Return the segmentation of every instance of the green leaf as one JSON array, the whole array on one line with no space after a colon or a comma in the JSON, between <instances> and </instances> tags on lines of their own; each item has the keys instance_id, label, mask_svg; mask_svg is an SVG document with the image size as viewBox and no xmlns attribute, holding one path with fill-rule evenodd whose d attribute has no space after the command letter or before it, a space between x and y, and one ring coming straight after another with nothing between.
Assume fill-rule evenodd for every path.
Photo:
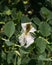
<instances>
[{"instance_id":1,"label":"green leaf","mask_svg":"<svg viewBox=\"0 0 52 65\"><path fill-rule=\"evenodd\" d=\"M17 65L21 65L21 57L18 57L18 60Z\"/></svg>"},{"instance_id":2,"label":"green leaf","mask_svg":"<svg viewBox=\"0 0 52 65\"><path fill-rule=\"evenodd\" d=\"M52 43L50 43L50 47L48 44L49 51L51 51L52 53Z\"/></svg>"},{"instance_id":3,"label":"green leaf","mask_svg":"<svg viewBox=\"0 0 52 65\"><path fill-rule=\"evenodd\" d=\"M7 60L8 64L12 62L14 54L13 52L9 52L7 56Z\"/></svg>"},{"instance_id":4,"label":"green leaf","mask_svg":"<svg viewBox=\"0 0 52 65\"><path fill-rule=\"evenodd\" d=\"M1 55L2 59L6 60L6 55L4 51L2 51Z\"/></svg>"},{"instance_id":5,"label":"green leaf","mask_svg":"<svg viewBox=\"0 0 52 65\"><path fill-rule=\"evenodd\" d=\"M49 23L51 26L52 24L52 20L49 20L48 24Z\"/></svg>"},{"instance_id":6,"label":"green leaf","mask_svg":"<svg viewBox=\"0 0 52 65\"><path fill-rule=\"evenodd\" d=\"M13 64L14 65L16 65L16 57L12 60Z\"/></svg>"},{"instance_id":7,"label":"green leaf","mask_svg":"<svg viewBox=\"0 0 52 65\"><path fill-rule=\"evenodd\" d=\"M47 43L45 39L41 37L40 37L36 39L35 44L36 42L36 47L39 53L43 53L45 51Z\"/></svg>"},{"instance_id":8,"label":"green leaf","mask_svg":"<svg viewBox=\"0 0 52 65\"><path fill-rule=\"evenodd\" d=\"M3 13L7 15L11 15L11 10L6 6L5 5L5 9Z\"/></svg>"},{"instance_id":9,"label":"green leaf","mask_svg":"<svg viewBox=\"0 0 52 65\"><path fill-rule=\"evenodd\" d=\"M51 13L47 8L43 7L42 6L40 13L43 18L46 19L49 14Z\"/></svg>"},{"instance_id":10,"label":"green leaf","mask_svg":"<svg viewBox=\"0 0 52 65\"><path fill-rule=\"evenodd\" d=\"M11 15L11 10L8 10L6 11L5 12L6 15Z\"/></svg>"},{"instance_id":11,"label":"green leaf","mask_svg":"<svg viewBox=\"0 0 52 65\"><path fill-rule=\"evenodd\" d=\"M39 26L39 25L41 21L36 17L35 17L32 19L35 24Z\"/></svg>"},{"instance_id":12,"label":"green leaf","mask_svg":"<svg viewBox=\"0 0 52 65\"><path fill-rule=\"evenodd\" d=\"M50 13L50 14L47 18L48 23L51 25L52 25L52 13Z\"/></svg>"},{"instance_id":13,"label":"green leaf","mask_svg":"<svg viewBox=\"0 0 52 65\"><path fill-rule=\"evenodd\" d=\"M11 20L10 22L6 23L4 27L4 32L9 38L14 34L15 30L15 26L13 22Z\"/></svg>"},{"instance_id":14,"label":"green leaf","mask_svg":"<svg viewBox=\"0 0 52 65\"><path fill-rule=\"evenodd\" d=\"M47 58L45 56L41 55L40 55L38 59L39 60L45 60Z\"/></svg>"},{"instance_id":15,"label":"green leaf","mask_svg":"<svg viewBox=\"0 0 52 65\"><path fill-rule=\"evenodd\" d=\"M47 65L52 65L52 60L51 62L47 62Z\"/></svg>"},{"instance_id":16,"label":"green leaf","mask_svg":"<svg viewBox=\"0 0 52 65\"><path fill-rule=\"evenodd\" d=\"M22 16L22 12L20 10L17 15L18 22L20 22Z\"/></svg>"},{"instance_id":17,"label":"green leaf","mask_svg":"<svg viewBox=\"0 0 52 65\"><path fill-rule=\"evenodd\" d=\"M45 61L52 61L52 59L50 58L49 58L44 57L46 56L40 55L38 59L38 60Z\"/></svg>"},{"instance_id":18,"label":"green leaf","mask_svg":"<svg viewBox=\"0 0 52 65\"><path fill-rule=\"evenodd\" d=\"M26 55L23 59L21 63L23 65L29 64L28 63L30 60L30 58Z\"/></svg>"},{"instance_id":19,"label":"green leaf","mask_svg":"<svg viewBox=\"0 0 52 65\"><path fill-rule=\"evenodd\" d=\"M23 23L30 22L30 19L26 16L22 16L21 21Z\"/></svg>"},{"instance_id":20,"label":"green leaf","mask_svg":"<svg viewBox=\"0 0 52 65\"><path fill-rule=\"evenodd\" d=\"M44 36L46 37L50 35L51 28L50 28L49 24L45 22L41 22L39 26L40 33Z\"/></svg>"},{"instance_id":21,"label":"green leaf","mask_svg":"<svg viewBox=\"0 0 52 65\"><path fill-rule=\"evenodd\" d=\"M45 65L45 63L43 61L39 60L37 61L37 65Z\"/></svg>"},{"instance_id":22,"label":"green leaf","mask_svg":"<svg viewBox=\"0 0 52 65\"><path fill-rule=\"evenodd\" d=\"M6 41L5 42L7 46L11 46L15 44L13 43L8 40Z\"/></svg>"},{"instance_id":23,"label":"green leaf","mask_svg":"<svg viewBox=\"0 0 52 65\"><path fill-rule=\"evenodd\" d=\"M26 51L26 49L22 47L18 50L20 50L21 55L26 54L30 53L28 51L27 49Z\"/></svg>"},{"instance_id":24,"label":"green leaf","mask_svg":"<svg viewBox=\"0 0 52 65\"><path fill-rule=\"evenodd\" d=\"M16 8L12 8L12 12L11 16L13 20L16 20L17 19L17 15Z\"/></svg>"},{"instance_id":25,"label":"green leaf","mask_svg":"<svg viewBox=\"0 0 52 65\"><path fill-rule=\"evenodd\" d=\"M52 12L48 15L47 20L47 21L52 20Z\"/></svg>"}]
</instances>

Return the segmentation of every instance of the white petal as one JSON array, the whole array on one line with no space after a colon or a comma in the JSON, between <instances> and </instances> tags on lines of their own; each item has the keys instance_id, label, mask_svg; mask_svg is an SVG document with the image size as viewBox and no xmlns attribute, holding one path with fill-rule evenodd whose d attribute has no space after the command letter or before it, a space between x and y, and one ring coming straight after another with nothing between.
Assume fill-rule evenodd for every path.
<instances>
[{"instance_id":1,"label":"white petal","mask_svg":"<svg viewBox=\"0 0 52 65\"><path fill-rule=\"evenodd\" d=\"M34 41L34 39L30 34L30 32L25 38L27 43L25 44L28 44L24 47L26 48L30 46Z\"/></svg>"},{"instance_id":2,"label":"white petal","mask_svg":"<svg viewBox=\"0 0 52 65\"><path fill-rule=\"evenodd\" d=\"M21 23L22 28L24 32L22 34L19 38L19 44L20 42L21 46L24 46L26 48L30 46L34 41L34 39L30 33L31 32L37 31L36 30L33 26L31 29L27 34L28 35L25 34L26 30L26 25L29 24L33 24L30 22L27 23Z\"/></svg>"},{"instance_id":3,"label":"white petal","mask_svg":"<svg viewBox=\"0 0 52 65\"><path fill-rule=\"evenodd\" d=\"M24 32L19 38L19 44L20 42L21 46L24 46L25 43L24 38L25 37L24 34Z\"/></svg>"},{"instance_id":4,"label":"white petal","mask_svg":"<svg viewBox=\"0 0 52 65\"><path fill-rule=\"evenodd\" d=\"M36 30L33 26L29 32L35 32Z\"/></svg>"},{"instance_id":5,"label":"white petal","mask_svg":"<svg viewBox=\"0 0 52 65\"><path fill-rule=\"evenodd\" d=\"M26 28L26 23L21 23L22 28L25 32Z\"/></svg>"}]
</instances>

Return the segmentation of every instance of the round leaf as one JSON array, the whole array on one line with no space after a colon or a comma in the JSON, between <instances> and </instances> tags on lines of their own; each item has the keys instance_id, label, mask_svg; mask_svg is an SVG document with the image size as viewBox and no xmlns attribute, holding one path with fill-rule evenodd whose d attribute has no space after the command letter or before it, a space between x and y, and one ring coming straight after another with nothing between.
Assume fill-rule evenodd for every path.
<instances>
[{"instance_id":1,"label":"round leaf","mask_svg":"<svg viewBox=\"0 0 52 65\"><path fill-rule=\"evenodd\" d=\"M47 42L45 42L47 41L43 38L40 37L36 39L36 47L39 53L43 53L45 51Z\"/></svg>"},{"instance_id":2,"label":"round leaf","mask_svg":"<svg viewBox=\"0 0 52 65\"><path fill-rule=\"evenodd\" d=\"M10 38L13 34L15 31L15 26L13 22L11 21L7 23L6 23L4 27L4 33Z\"/></svg>"},{"instance_id":3,"label":"round leaf","mask_svg":"<svg viewBox=\"0 0 52 65\"><path fill-rule=\"evenodd\" d=\"M49 24L45 22L41 22L39 26L40 33L44 36L46 37L50 35L51 28L50 28Z\"/></svg>"},{"instance_id":4,"label":"round leaf","mask_svg":"<svg viewBox=\"0 0 52 65\"><path fill-rule=\"evenodd\" d=\"M11 46L15 43L13 43L8 40L6 41L5 42L7 46Z\"/></svg>"},{"instance_id":5,"label":"round leaf","mask_svg":"<svg viewBox=\"0 0 52 65\"><path fill-rule=\"evenodd\" d=\"M44 7L42 7L40 13L43 18L46 19L51 12L46 8Z\"/></svg>"},{"instance_id":6,"label":"round leaf","mask_svg":"<svg viewBox=\"0 0 52 65\"><path fill-rule=\"evenodd\" d=\"M33 17L33 22L37 25L39 25L41 21L36 17L34 19Z\"/></svg>"},{"instance_id":7,"label":"round leaf","mask_svg":"<svg viewBox=\"0 0 52 65\"><path fill-rule=\"evenodd\" d=\"M30 19L26 16L22 16L21 21L23 23L30 22Z\"/></svg>"}]
</instances>

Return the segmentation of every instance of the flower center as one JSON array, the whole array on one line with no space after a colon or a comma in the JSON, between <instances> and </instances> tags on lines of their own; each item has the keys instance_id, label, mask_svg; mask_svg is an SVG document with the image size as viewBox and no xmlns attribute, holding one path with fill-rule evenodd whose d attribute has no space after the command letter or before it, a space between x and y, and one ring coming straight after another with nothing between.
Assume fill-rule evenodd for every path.
<instances>
[{"instance_id":1,"label":"flower center","mask_svg":"<svg viewBox=\"0 0 52 65\"><path fill-rule=\"evenodd\" d=\"M30 31L31 27L31 24L27 24L26 26L26 30L25 34L28 35L26 34Z\"/></svg>"}]
</instances>

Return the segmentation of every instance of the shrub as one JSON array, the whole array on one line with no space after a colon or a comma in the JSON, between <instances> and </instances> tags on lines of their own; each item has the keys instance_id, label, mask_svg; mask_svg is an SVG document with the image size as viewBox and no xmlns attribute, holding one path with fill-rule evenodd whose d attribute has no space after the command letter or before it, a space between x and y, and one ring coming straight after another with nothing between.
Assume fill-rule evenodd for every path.
<instances>
[{"instance_id":1,"label":"shrub","mask_svg":"<svg viewBox=\"0 0 52 65\"><path fill-rule=\"evenodd\" d=\"M0 0L0 65L52 65L52 0ZM24 47L20 45L19 40L19 36L21 35L21 31L22 27L21 28L21 23L26 23L28 22L32 22L32 24L36 29L35 33L32 33L33 36L37 38L33 41L35 42L27 48L24 48Z\"/></svg>"}]
</instances>

